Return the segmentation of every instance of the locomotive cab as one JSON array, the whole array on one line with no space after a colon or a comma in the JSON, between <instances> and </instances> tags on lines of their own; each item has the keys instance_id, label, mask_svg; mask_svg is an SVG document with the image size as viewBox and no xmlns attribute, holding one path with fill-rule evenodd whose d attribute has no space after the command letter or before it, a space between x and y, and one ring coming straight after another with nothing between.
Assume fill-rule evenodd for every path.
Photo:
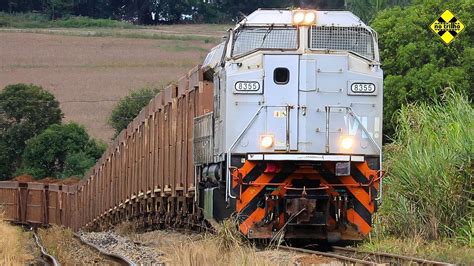
<instances>
[{"instance_id":1,"label":"locomotive cab","mask_svg":"<svg viewBox=\"0 0 474 266\"><path fill-rule=\"evenodd\" d=\"M201 182L200 201L207 219L221 220L232 213L236 214L241 232L250 238L270 239L282 234L285 238L303 238L336 240L360 240L371 231L371 217L381 197L381 166L383 73L380 66L376 33L350 12L342 11L292 10L264 10L258 9L229 31L228 38L209 53L202 67L206 77L214 82L214 112L195 120L195 132L202 134L196 137L209 139L206 145L195 147L194 157L198 177Z\"/></svg>"}]
</instances>

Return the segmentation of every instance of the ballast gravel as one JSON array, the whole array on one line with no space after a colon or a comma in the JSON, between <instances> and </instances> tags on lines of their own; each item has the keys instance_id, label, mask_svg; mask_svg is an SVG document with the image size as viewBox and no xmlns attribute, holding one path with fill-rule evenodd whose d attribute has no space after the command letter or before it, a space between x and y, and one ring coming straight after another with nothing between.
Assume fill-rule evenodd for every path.
<instances>
[{"instance_id":1,"label":"ballast gravel","mask_svg":"<svg viewBox=\"0 0 474 266\"><path fill-rule=\"evenodd\" d=\"M111 253L125 257L131 261L138 265L164 265L162 257L164 254L152 247L146 246L140 243L132 241L128 238L118 235L110 230L106 232L81 232L80 235L86 241L99 247L108 253Z\"/></svg>"}]
</instances>

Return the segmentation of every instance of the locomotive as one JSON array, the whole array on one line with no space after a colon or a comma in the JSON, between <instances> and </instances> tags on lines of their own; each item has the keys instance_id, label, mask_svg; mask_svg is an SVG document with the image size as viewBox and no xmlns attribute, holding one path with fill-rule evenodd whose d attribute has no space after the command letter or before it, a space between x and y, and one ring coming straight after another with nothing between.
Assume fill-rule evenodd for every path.
<instances>
[{"instance_id":1,"label":"locomotive","mask_svg":"<svg viewBox=\"0 0 474 266\"><path fill-rule=\"evenodd\" d=\"M205 219L217 222L234 215L239 225L239 229L247 238L270 239L278 236L290 239L361 240L371 231L372 216L382 198L382 131L383 73L380 64L376 32L351 13L346 11L286 10L259 9L245 18L228 32L227 38L207 55L202 67L205 79L214 83L213 112L195 119L194 163L199 184L199 205L204 211Z\"/></svg>"}]
</instances>

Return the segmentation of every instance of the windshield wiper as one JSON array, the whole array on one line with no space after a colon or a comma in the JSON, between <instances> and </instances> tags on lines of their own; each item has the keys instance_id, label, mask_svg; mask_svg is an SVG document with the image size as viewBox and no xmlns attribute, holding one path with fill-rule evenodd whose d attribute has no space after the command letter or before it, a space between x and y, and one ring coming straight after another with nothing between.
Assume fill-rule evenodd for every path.
<instances>
[{"instance_id":1,"label":"windshield wiper","mask_svg":"<svg viewBox=\"0 0 474 266\"><path fill-rule=\"evenodd\" d=\"M274 28L274 24L272 24L265 33L265 35L263 37L262 42L260 46L260 48L263 48L263 45L267 37L270 33L271 32L272 32Z\"/></svg>"}]
</instances>

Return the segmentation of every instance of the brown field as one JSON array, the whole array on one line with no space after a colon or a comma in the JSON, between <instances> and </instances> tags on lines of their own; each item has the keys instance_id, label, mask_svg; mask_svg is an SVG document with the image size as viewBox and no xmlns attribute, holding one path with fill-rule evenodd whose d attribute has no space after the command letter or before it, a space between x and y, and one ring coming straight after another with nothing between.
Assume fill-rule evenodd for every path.
<instances>
[{"instance_id":1,"label":"brown field","mask_svg":"<svg viewBox=\"0 0 474 266\"><path fill-rule=\"evenodd\" d=\"M218 43L226 27L221 25L182 25L178 26L165 26L142 29L99 29L95 30L69 29L0 29L0 90L9 84L22 83L31 83L40 85L54 94L61 103L61 107L65 115L65 121L72 121L85 125L89 133L94 137L109 142L113 134L113 129L107 125L107 119L117 100L126 95L132 90L147 86L160 88L178 79L194 66L202 62L208 50Z\"/></svg>"}]
</instances>

